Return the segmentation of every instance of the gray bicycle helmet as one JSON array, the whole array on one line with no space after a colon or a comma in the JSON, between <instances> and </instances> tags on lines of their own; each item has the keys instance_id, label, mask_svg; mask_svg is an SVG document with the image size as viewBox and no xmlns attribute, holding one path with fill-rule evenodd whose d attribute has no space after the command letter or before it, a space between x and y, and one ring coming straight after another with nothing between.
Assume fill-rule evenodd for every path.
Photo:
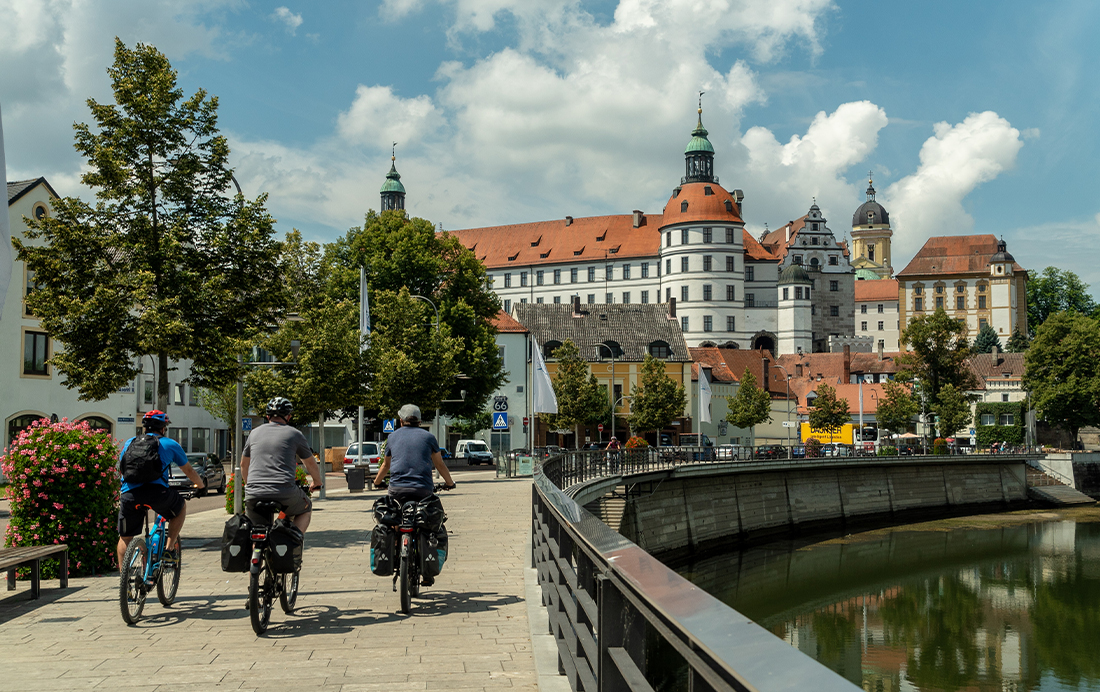
<instances>
[{"instance_id":1,"label":"gray bicycle helmet","mask_svg":"<svg viewBox=\"0 0 1100 692\"><path fill-rule=\"evenodd\" d=\"M283 397L274 397L267 405L265 411L265 416L271 416L276 415L285 418L293 413L293 405L291 401Z\"/></svg>"}]
</instances>

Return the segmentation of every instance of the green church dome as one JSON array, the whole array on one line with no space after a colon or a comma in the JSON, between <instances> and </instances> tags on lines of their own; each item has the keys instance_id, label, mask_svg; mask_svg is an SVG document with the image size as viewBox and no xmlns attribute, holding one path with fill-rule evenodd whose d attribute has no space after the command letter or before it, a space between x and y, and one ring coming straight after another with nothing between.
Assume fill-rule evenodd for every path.
<instances>
[{"instance_id":1,"label":"green church dome","mask_svg":"<svg viewBox=\"0 0 1100 692\"><path fill-rule=\"evenodd\" d=\"M405 189L400 181L400 175L396 170L395 163L391 163L391 171L386 175L386 180L380 191L382 193L392 192L404 194L406 192Z\"/></svg>"}]
</instances>

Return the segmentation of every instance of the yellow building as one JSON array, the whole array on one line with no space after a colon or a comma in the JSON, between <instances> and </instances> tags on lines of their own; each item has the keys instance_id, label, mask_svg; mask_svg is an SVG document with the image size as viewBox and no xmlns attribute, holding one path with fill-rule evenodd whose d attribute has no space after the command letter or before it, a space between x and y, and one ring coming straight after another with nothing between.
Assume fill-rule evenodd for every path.
<instances>
[{"instance_id":1,"label":"yellow building","mask_svg":"<svg viewBox=\"0 0 1100 692\"><path fill-rule=\"evenodd\" d=\"M879 278L890 278L893 273L891 254L891 241L893 233L890 224L888 211L875 200L876 192L870 179L866 192L867 200L854 212L852 226L852 258L851 263L859 276L861 271L873 273Z\"/></svg>"}]
</instances>

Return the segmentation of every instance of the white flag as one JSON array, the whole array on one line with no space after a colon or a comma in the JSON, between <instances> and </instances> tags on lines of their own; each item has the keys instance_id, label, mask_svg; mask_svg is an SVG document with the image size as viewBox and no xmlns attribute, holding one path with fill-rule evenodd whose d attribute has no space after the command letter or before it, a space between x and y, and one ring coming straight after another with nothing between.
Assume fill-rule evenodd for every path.
<instances>
[{"instance_id":1,"label":"white flag","mask_svg":"<svg viewBox=\"0 0 1100 692\"><path fill-rule=\"evenodd\" d=\"M558 413L558 405L550 377L548 373L538 344L535 341L533 350L532 365L533 369L532 382L532 413L549 413L554 414Z\"/></svg>"},{"instance_id":2,"label":"white flag","mask_svg":"<svg viewBox=\"0 0 1100 692\"><path fill-rule=\"evenodd\" d=\"M711 389L708 382L705 369L700 366L699 371L700 414L700 422L711 423L711 413L710 409L711 401Z\"/></svg>"},{"instance_id":3,"label":"white flag","mask_svg":"<svg viewBox=\"0 0 1100 692\"><path fill-rule=\"evenodd\" d=\"M3 317L5 299L13 267L11 238L9 223L9 209L6 203L0 217L0 318ZM2 121L2 113L0 113L0 180L4 183L3 188L7 189L6 170Z\"/></svg>"}]
</instances>

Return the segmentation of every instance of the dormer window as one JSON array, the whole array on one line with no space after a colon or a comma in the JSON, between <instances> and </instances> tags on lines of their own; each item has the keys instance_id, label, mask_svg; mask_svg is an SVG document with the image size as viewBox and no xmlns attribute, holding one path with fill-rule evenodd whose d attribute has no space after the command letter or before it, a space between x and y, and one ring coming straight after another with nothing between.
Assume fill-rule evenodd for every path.
<instances>
[{"instance_id":1,"label":"dormer window","mask_svg":"<svg viewBox=\"0 0 1100 692\"><path fill-rule=\"evenodd\" d=\"M606 232L605 230L604 234L596 237L596 241L599 242L603 242L606 237Z\"/></svg>"},{"instance_id":2,"label":"dormer window","mask_svg":"<svg viewBox=\"0 0 1100 692\"><path fill-rule=\"evenodd\" d=\"M867 221L870 226L874 223L874 212L872 211L868 211L867 214Z\"/></svg>"},{"instance_id":3,"label":"dormer window","mask_svg":"<svg viewBox=\"0 0 1100 692\"><path fill-rule=\"evenodd\" d=\"M513 255L508 257L508 261L515 261L518 257L519 253L517 250L517 253Z\"/></svg>"},{"instance_id":4,"label":"dormer window","mask_svg":"<svg viewBox=\"0 0 1100 692\"><path fill-rule=\"evenodd\" d=\"M688 203L686 200L681 202L681 211L682 213L687 211L688 207Z\"/></svg>"},{"instance_id":5,"label":"dormer window","mask_svg":"<svg viewBox=\"0 0 1100 692\"><path fill-rule=\"evenodd\" d=\"M541 241L541 237L540 235L537 239L531 242L531 247L538 247Z\"/></svg>"},{"instance_id":6,"label":"dormer window","mask_svg":"<svg viewBox=\"0 0 1100 692\"><path fill-rule=\"evenodd\" d=\"M705 186L704 188L704 192L705 196L713 196L714 194L713 190L711 186Z\"/></svg>"},{"instance_id":7,"label":"dormer window","mask_svg":"<svg viewBox=\"0 0 1100 692\"><path fill-rule=\"evenodd\" d=\"M648 351L651 356L658 359L668 359L672 356L670 345L666 342L661 340L652 342L648 346Z\"/></svg>"},{"instance_id":8,"label":"dormer window","mask_svg":"<svg viewBox=\"0 0 1100 692\"><path fill-rule=\"evenodd\" d=\"M733 213L733 206L732 201L727 199L724 202L727 213Z\"/></svg>"},{"instance_id":9,"label":"dormer window","mask_svg":"<svg viewBox=\"0 0 1100 692\"><path fill-rule=\"evenodd\" d=\"M549 257L551 251L547 250L545 253L540 253L540 258L544 259Z\"/></svg>"}]
</instances>

